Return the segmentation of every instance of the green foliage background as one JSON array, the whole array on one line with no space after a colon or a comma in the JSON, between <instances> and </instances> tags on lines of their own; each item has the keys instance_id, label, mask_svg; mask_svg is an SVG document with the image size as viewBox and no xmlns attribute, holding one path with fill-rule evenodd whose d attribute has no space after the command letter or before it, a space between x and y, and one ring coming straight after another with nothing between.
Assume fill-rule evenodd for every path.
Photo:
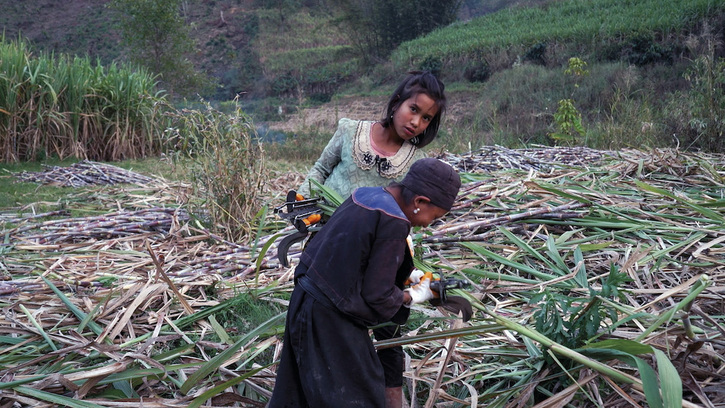
<instances>
[{"instance_id":1,"label":"green foliage background","mask_svg":"<svg viewBox=\"0 0 725 408\"><path fill-rule=\"evenodd\" d=\"M447 85L451 109L435 148L460 152L496 143L513 147L535 144L581 144L604 149L671 146L721 151L723 102L722 26L725 19L725 3L721 0L621 0L498 1L401 2L308 0L219 0L198 2L130 0L114 0L99 5L88 21L65 21L68 30L81 31L88 41L51 42L50 38L64 38L38 22L55 21L44 14L52 8L15 3L0 20L10 35L18 34L21 23L34 49L87 54L91 61L132 61L143 64L177 104L188 106L199 96L217 106L237 98L247 115L257 124L289 121L306 108L335 103L345 97L376 95L380 105L407 69L429 69L438 73ZM300 126L289 133L315 150L335 129ZM571 57L587 62L590 75L579 79L568 78L563 69ZM282 159L297 155L292 146L271 148ZM571 100L568 118L558 106L562 100ZM32 21L22 18L30 12L40 16ZM568 122L577 126L566 131L560 126ZM56 9L54 16L61 20L65 10ZM53 0L38 0L42 6L50 6ZM63 8L80 7L71 0ZM99 29L98 22L106 18L107 25Z\"/></svg>"}]
</instances>

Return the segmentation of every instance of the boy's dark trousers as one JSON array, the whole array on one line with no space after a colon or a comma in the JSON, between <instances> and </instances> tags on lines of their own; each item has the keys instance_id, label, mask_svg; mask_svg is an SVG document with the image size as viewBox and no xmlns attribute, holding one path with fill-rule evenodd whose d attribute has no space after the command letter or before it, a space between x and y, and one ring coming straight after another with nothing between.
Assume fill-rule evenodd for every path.
<instances>
[{"instance_id":1,"label":"boy's dark trousers","mask_svg":"<svg viewBox=\"0 0 725 408\"><path fill-rule=\"evenodd\" d=\"M269 408L292 408L296 407L333 408L346 407L385 408L385 381L382 366L373 346L367 327L320 303L297 285L291 297L285 327L284 342L273 394L268 405Z\"/></svg>"}]
</instances>

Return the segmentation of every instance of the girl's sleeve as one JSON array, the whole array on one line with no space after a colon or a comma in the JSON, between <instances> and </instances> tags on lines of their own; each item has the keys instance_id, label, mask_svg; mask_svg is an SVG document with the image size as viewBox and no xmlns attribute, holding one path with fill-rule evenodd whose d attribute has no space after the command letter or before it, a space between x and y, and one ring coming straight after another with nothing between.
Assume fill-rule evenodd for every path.
<instances>
[{"instance_id":1,"label":"girl's sleeve","mask_svg":"<svg viewBox=\"0 0 725 408\"><path fill-rule=\"evenodd\" d=\"M313 166L302 184L298 189L297 192L306 198L310 196L310 192L313 186L311 180L316 180L322 185L332 172L335 167L340 163L341 159L344 136L342 121L346 119L341 119L338 124L338 128L318 159Z\"/></svg>"}]
</instances>

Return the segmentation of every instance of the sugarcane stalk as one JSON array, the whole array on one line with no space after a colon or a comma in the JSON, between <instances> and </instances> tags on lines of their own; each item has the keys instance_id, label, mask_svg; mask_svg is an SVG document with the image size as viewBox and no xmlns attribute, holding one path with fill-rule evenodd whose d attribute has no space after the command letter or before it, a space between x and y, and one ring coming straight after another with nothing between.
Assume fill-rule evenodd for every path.
<instances>
[{"instance_id":1,"label":"sugarcane stalk","mask_svg":"<svg viewBox=\"0 0 725 408\"><path fill-rule=\"evenodd\" d=\"M483 220L475 221L437 230L432 233L433 236L437 236L459 232L465 230L473 230L482 227L486 227L496 225L500 223L509 222L548 213L554 213L588 206L590 204L573 202L573 203L566 204L554 207L543 207L516 214L512 214Z\"/></svg>"}]
</instances>

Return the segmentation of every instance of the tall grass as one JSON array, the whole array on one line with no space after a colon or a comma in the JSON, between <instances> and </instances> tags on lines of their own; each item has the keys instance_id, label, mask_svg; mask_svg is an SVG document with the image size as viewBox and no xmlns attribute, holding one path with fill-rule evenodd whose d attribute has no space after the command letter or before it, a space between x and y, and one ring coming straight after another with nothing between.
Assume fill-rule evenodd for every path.
<instances>
[{"instance_id":1,"label":"tall grass","mask_svg":"<svg viewBox=\"0 0 725 408\"><path fill-rule=\"evenodd\" d=\"M34 55L30 48L22 40L8 41L3 37L0 41L0 161L11 162L42 159L51 156L110 161L141 157L159 153L161 149L159 128L157 124L166 105L164 96L156 88L155 77L141 68L115 64L105 67L86 58L49 54Z\"/></svg>"},{"instance_id":2,"label":"tall grass","mask_svg":"<svg viewBox=\"0 0 725 408\"><path fill-rule=\"evenodd\" d=\"M166 129L165 141L173 149L170 156L177 170L185 178L192 181L195 196L200 199L190 203L193 211L206 226L230 240L239 241L248 237L258 211L262 208L263 184L267 177L263 150L250 119L244 114L239 105L231 115L221 112L207 103L204 109L194 110L178 110L167 113L172 125Z\"/></svg>"}]
</instances>

